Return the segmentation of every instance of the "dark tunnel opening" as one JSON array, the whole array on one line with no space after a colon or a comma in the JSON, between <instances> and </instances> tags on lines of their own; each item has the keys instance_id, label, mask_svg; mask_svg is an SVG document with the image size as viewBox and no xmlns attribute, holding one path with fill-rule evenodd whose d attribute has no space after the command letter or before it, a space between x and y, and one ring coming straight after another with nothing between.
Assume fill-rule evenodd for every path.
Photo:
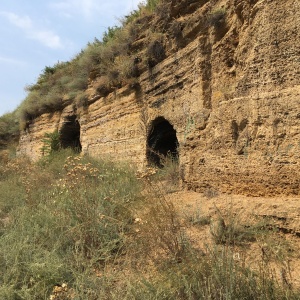
<instances>
[{"instance_id":1,"label":"dark tunnel opening","mask_svg":"<svg viewBox=\"0 0 300 300\"><path fill-rule=\"evenodd\" d=\"M60 130L60 140L61 146L63 149L67 148L71 148L77 152L81 152L82 149L80 141L80 125L75 115L71 116L66 117L65 121L61 129Z\"/></svg>"},{"instance_id":2,"label":"dark tunnel opening","mask_svg":"<svg viewBox=\"0 0 300 300\"><path fill-rule=\"evenodd\" d=\"M163 117L159 117L153 121L151 125L147 140L147 159L149 164L154 165L160 168L164 168L164 162L168 156L169 157L177 161L178 161L178 142L176 134L176 131L170 123Z\"/></svg>"}]
</instances>

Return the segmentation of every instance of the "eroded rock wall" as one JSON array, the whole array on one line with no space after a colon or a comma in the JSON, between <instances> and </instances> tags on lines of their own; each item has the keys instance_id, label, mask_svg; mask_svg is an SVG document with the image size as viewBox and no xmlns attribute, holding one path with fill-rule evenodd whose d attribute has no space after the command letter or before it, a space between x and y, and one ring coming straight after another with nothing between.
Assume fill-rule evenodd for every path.
<instances>
[{"instance_id":1,"label":"eroded rock wall","mask_svg":"<svg viewBox=\"0 0 300 300\"><path fill-rule=\"evenodd\" d=\"M221 1L198 1L187 14L181 15L177 12L177 22L183 23L181 41L169 40L167 58L157 65L143 73L139 78L139 86L134 88L124 87L105 97L98 97L92 83L89 89L90 105L77 111L70 106L59 112L52 114L46 114L36 119L22 135L20 142L20 152L37 159L40 155L41 139L45 132L50 132L61 127L67 115L76 114L81 127L81 143L83 152L96 156L131 161L141 170L147 165L146 146L151 122L161 116L170 122L176 131L179 144L180 168L181 177L185 186L200 191L211 188L225 192L240 193L252 195L291 194L299 194L300 170L300 4L297 0L278 0L226 0ZM218 11L226 13L224 18L213 20L208 18Z\"/></svg>"}]
</instances>

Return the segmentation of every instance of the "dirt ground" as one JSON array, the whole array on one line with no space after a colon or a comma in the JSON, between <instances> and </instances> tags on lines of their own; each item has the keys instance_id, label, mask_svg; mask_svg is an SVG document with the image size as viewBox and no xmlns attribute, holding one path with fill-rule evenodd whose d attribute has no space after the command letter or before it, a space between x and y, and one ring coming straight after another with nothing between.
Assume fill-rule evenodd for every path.
<instances>
[{"instance_id":1,"label":"dirt ground","mask_svg":"<svg viewBox=\"0 0 300 300\"><path fill-rule=\"evenodd\" d=\"M216 191L210 190L204 193L199 193L185 190L181 191L169 192L166 197L169 201L173 203L176 210L181 219L185 231L193 246L200 249L206 249L214 245L212 230L220 218L224 220L226 225L231 222L238 226L249 228L255 224L261 223L266 234L259 235L254 241L242 244L229 246L233 252L234 258L250 266L251 268L256 269L263 267L264 262L268 261L268 266L277 276L278 280L295 288L300 288L300 197L281 196L269 198L261 197L251 197L240 195L232 195L220 194Z\"/></svg>"}]
</instances>

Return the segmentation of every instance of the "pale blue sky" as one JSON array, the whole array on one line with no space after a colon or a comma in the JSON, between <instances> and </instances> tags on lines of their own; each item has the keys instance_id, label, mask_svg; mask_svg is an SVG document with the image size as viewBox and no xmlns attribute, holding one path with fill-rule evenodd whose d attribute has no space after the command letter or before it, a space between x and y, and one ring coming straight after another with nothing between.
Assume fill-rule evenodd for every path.
<instances>
[{"instance_id":1,"label":"pale blue sky","mask_svg":"<svg viewBox=\"0 0 300 300\"><path fill-rule=\"evenodd\" d=\"M117 19L133 11L142 0L37 0L2 0L0 4L0 115L15 109L26 96L24 89L26 85L34 83L45 66L51 66L59 61L66 61L72 59L89 41L93 41L95 37L100 39L107 27L119 24Z\"/></svg>"}]
</instances>

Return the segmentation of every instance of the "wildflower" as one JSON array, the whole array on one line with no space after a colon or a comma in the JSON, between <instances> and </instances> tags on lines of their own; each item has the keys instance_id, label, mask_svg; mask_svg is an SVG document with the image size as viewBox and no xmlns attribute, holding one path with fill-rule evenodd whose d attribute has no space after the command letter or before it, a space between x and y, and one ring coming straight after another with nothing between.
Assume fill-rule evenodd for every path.
<instances>
[{"instance_id":1,"label":"wildflower","mask_svg":"<svg viewBox=\"0 0 300 300\"><path fill-rule=\"evenodd\" d=\"M135 218L134 223L140 223L141 221L141 219L139 218Z\"/></svg>"}]
</instances>

